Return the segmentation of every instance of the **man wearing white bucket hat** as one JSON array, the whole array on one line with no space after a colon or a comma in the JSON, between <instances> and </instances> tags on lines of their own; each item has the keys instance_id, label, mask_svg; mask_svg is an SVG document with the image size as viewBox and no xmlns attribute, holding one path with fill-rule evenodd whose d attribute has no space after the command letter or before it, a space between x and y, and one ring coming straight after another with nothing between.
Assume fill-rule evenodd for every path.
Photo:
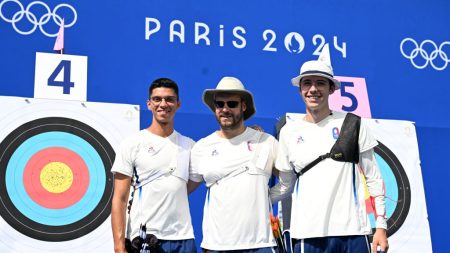
<instances>
[{"instance_id":1,"label":"man wearing white bucket hat","mask_svg":"<svg viewBox=\"0 0 450 253\"><path fill-rule=\"evenodd\" d=\"M191 167L193 175L196 175L194 187L204 181L208 189L204 207L203 226L203 240L200 246L207 252L262 253L277 252L275 239L272 233L270 220L271 206L269 195L268 182L271 176L277 149L277 140L270 135L245 126L244 121L250 118L255 112L255 107L252 93L245 89L241 81L233 77L223 77L215 89L206 89L203 94L203 102L213 111L220 126L219 130L200 140L194 146L191 153ZM193 189L192 182L188 188Z\"/></svg>"},{"instance_id":2,"label":"man wearing white bucket hat","mask_svg":"<svg viewBox=\"0 0 450 253\"><path fill-rule=\"evenodd\" d=\"M375 159L373 149L378 143L363 123L357 120L359 128L350 129L357 137L353 138L356 147L353 153L359 162L339 161L334 158L327 160L330 150L344 131L342 126L347 113L331 111L328 102L329 96L340 87L340 83L334 76L330 62L328 44L323 49L318 60L305 62L300 69L300 74L292 79L292 84L298 87L306 108L305 116L289 123L287 118L287 124L280 130L279 149L276 162L276 166L279 170L290 171L294 170L298 176L292 197L292 203L290 233L293 243L293 251L304 253L329 253L333 252L360 253L377 252L377 248L383 252L387 252L388 246L386 231L387 226L385 214L384 183ZM372 231L365 205L366 195L364 180L371 197L376 219L376 229L371 247L368 236Z\"/></svg>"}]
</instances>

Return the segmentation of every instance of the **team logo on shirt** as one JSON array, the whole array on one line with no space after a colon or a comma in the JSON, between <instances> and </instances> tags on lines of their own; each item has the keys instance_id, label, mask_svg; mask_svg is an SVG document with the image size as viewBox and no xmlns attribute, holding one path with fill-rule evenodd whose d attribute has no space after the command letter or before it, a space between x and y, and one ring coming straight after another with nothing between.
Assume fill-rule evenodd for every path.
<instances>
[{"instance_id":1,"label":"team logo on shirt","mask_svg":"<svg viewBox=\"0 0 450 253\"><path fill-rule=\"evenodd\" d=\"M297 139L297 144L305 143L304 142L304 140L302 136L299 136Z\"/></svg>"},{"instance_id":2,"label":"team logo on shirt","mask_svg":"<svg viewBox=\"0 0 450 253\"><path fill-rule=\"evenodd\" d=\"M151 145L148 149L148 153L153 154L155 153L155 151L153 147Z\"/></svg>"},{"instance_id":3,"label":"team logo on shirt","mask_svg":"<svg viewBox=\"0 0 450 253\"><path fill-rule=\"evenodd\" d=\"M339 132L340 133L338 128L336 127L335 126L332 130L332 135L335 140L337 140L339 136Z\"/></svg>"},{"instance_id":4,"label":"team logo on shirt","mask_svg":"<svg viewBox=\"0 0 450 253\"><path fill-rule=\"evenodd\" d=\"M214 149L211 154L211 156L217 156L219 154L217 150L215 149Z\"/></svg>"},{"instance_id":5,"label":"team logo on shirt","mask_svg":"<svg viewBox=\"0 0 450 253\"><path fill-rule=\"evenodd\" d=\"M251 141L249 141L248 140L247 145L249 151L253 151L254 149L254 147L255 143Z\"/></svg>"}]
</instances>

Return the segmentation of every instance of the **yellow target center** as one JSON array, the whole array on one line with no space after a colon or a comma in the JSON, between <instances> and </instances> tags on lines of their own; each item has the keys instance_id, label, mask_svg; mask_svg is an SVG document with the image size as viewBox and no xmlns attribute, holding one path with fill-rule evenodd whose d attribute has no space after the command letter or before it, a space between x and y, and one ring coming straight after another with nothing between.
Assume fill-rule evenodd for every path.
<instances>
[{"instance_id":1,"label":"yellow target center","mask_svg":"<svg viewBox=\"0 0 450 253\"><path fill-rule=\"evenodd\" d=\"M69 189L73 182L73 175L72 171L65 163L57 162L51 162L44 166L40 174L40 181L44 189L52 193L61 193Z\"/></svg>"}]
</instances>

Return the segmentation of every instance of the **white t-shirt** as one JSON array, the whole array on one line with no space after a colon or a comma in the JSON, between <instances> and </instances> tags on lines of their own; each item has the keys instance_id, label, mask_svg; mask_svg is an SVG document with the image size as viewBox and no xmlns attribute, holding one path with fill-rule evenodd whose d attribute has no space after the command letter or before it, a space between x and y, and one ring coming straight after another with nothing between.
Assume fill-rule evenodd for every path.
<instances>
[{"instance_id":1,"label":"white t-shirt","mask_svg":"<svg viewBox=\"0 0 450 253\"><path fill-rule=\"evenodd\" d=\"M300 177L295 186L292 196L292 205L290 230L292 238L302 239L307 238L331 236L362 235L371 233L371 226L366 212L365 199L365 189L361 174L365 175L370 193L379 197L377 208L381 215L385 214L383 181L376 162L369 165L361 164L361 160L375 160L365 158L364 153L373 156L373 149L377 144L377 140L368 132L362 121L359 136L360 160L360 167L351 163L334 161L326 158ZM280 141L276 164L278 170L292 170L292 163L298 171L321 155L328 153L338 137L345 117L345 113L333 112L334 113L316 124L305 121L301 118L294 118L292 114L287 116L287 122L280 132ZM384 223L385 229L385 217L381 217L377 222ZM362 154L365 159L360 159Z\"/></svg>"},{"instance_id":2,"label":"white t-shirt","mask_svg":"<svg viewBox=\"0 0 450 253\"><path fill-rule=\"evenodd\" d=\"M231 139L222 138L214 133L202 139L195 144L191 153L191 162L193 177L190 179L198 182L205 181L208 189L204 207L203 226L203 240L200 247L211 250L232 250L271 247L276 245L271 229L269 214L271 209L268 193L268 182L276 158L277 142L274 137L247 127L244 133ZM255 153L260 154L256 158Z\"/></svg>"},{"instance_id":3,"label":"white t-shirt","mask_svg":"<svg viewBox=\"0 0 450 253\"><path fill-rule=\"evenodd\" d=\"M138 187L135 191L127 225L127 233L126 237L132 239L139 235L140 224L146 224L147 234L154 234L157 238L167 240L181 240L194 238L189 209L187 189L187 183L189 171L189 150L195 144L192 139L182 136L175 131L165 139L146 130L142 130L136 134L126 139L120 146L112 169L112 173L120 173L132 177ZM181 139L185 142L185 146L180 148Z\"/></svg>"}]
</instances>

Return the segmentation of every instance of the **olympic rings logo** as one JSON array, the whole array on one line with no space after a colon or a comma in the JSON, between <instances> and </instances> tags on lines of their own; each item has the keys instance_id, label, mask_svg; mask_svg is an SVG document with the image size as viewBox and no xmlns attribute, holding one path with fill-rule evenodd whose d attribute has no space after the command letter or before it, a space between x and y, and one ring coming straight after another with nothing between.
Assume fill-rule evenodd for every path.
<instances>
[{"instance_id":1,"label":"olympic rings logo","mask_svg":"<svg viewBox=\"0 0 450 253\"><path fill-rule=\"evenodd\" d=\"M51 11L48 5L41 1L36 1L29 3L25 9L21 2L17 0L5 0L0 3L0 17L5 21L12 24L14 30L20 34L24 35L28 35L34 32L38 26L43 34L49 37L56 37L58 32L54 33L49 33L44 30L44 25L50 21L51 17L55 23L59 27L62 21L62 17L57 14L57 11L61 8L67 8L72 11L73 15L73 21L64 25L65 28L73 26L76 22L77 18L77 13L75 9L71 5L63 3L58 5ZM3 7L7 2L12 2L17 4L20 9L14 14L13 14L11 18L5 17ZM17 23L22 20L24 15L33 26L29 31L24 31L17 27ZM45 7L46 13L39 18L32 12L31 13L30 8L36 5Z\"/></svg>"},{"instance_id":2,"label":"olympic rings logo","mask_svg":"<svg viewBox=\"0 0 450 253\"><path fill-rule=\"evenodd\" d=\"M419 69L424 69L429 64L436 70L440 71L445 69L450 61L446 53L442 50L445 45L450 45L449 41L444 42L438 47L436 43L431 40L425 40L419 44L415 40L411 38L404 38L400 44L400 50L402 54L405 58L409 59L413 66ZM405 53L404 46L408 42L414 44L414 48L409 54ZM430 44L433 50L429 54L424 48L425 44ZM422 58L426 62L419 65L415 59L420 55L419 59ZM435 61L439 57L443 64L436 64Z\"/></svg>"}]
</instances>

